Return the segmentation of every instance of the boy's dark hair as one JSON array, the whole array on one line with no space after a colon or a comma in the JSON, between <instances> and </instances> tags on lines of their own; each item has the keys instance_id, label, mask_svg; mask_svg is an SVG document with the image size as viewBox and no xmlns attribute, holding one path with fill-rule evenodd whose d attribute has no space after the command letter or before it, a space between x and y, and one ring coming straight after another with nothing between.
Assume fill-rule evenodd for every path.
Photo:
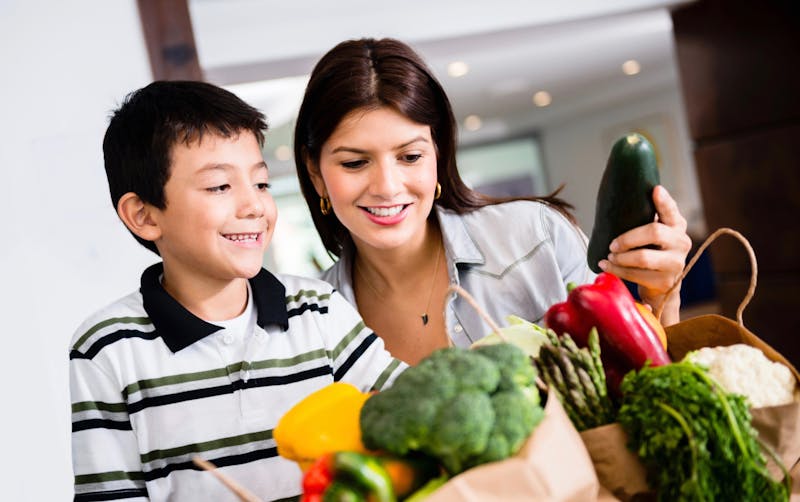
<instances>
[{"instance_id":1,"label":"boy's dark hair","mask_svg":"<svg viewBox=\"0 0 800 502\"><path fill-rule=\"evenodd\" d=\"M161 209L166 208L164 188L170 175L171 153L174 145L180 143L187 144L201 140L204 134L213 134L228 138L245 131L253 133L262 147L267 125L263 114L229 91L208 83L193 81L156 81L127 95L120 107L113 112L103 140L104 163L114 210L124 193L133 192L144 202ZM148 249L159 254L154 243L134 235L135 239Z\"/></svg>"}]
</instances>

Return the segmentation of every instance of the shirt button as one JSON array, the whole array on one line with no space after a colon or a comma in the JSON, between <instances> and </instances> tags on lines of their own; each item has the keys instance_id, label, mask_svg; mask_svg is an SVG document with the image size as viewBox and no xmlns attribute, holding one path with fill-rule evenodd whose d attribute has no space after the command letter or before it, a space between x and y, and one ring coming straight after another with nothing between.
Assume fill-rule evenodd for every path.
<instances>
[{"instance_id":1,"label":"shirt button","mask_svg":"<svg viewBox=\"0 0 800 502\"><path fill-rule=\"evenodd\" d=\"M231 333L227 333L223 336L222 340L224 344L229 345L233 343L234 341L234 337Z\"/></svg>"},{"instance_id":2,"label":"shirt button","mask_svg":"<svg viewBox=\"0 0 800 502\"><path fill-rule=\"evenodd\" d=\"M463 330L463 328L461 324L455 324L454 328L453 329L455 333L461 333Z\"/></svg>"}]
</instances>

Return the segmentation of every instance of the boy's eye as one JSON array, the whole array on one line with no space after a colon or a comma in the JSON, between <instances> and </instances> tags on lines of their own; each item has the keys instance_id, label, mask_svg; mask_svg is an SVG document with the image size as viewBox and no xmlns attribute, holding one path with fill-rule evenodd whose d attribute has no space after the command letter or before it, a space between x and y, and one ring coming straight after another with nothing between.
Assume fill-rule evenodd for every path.
<instances>
[{"instance_id":1,"label":"boy's eye","mask_svg":"<svg viewBox=\"0 0 800 502\"><path fill-rule=\"evenodd\" d=\"M212 187L206 188L207 191L213 193L223 193L229 190L231 185L227 184L223 184L223 185L214 186Z\"/></svg>"},{"instance_id":2,"label":"boy's eye","mask_svg":"<svg viewBox=\"0 0 800 502\"><path fill-rule=\"evenodd\" d=\"M406 154L400 157L403 162L411 164L416 162L420 159L422 158L422 154Z\"/></svg>"}]
</instances>

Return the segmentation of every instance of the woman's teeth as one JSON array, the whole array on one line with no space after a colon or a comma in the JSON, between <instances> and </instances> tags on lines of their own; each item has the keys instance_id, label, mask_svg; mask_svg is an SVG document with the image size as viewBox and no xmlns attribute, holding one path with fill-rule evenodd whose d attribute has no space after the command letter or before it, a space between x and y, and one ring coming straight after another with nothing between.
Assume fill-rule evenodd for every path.
<instances>
[{"instance_id":1,"label":"woman's teeth","mask_svg":"<svg viewBox=\"0 0 800 502\"><path fill-rule=\"evenodd\" d=\"M386 217L393 216L397 214L403 210L404 206L399 204L398 206L386 207L366 207L365 209L370 213L376 216L382 217Z\"/></svg>"}]
</instances>

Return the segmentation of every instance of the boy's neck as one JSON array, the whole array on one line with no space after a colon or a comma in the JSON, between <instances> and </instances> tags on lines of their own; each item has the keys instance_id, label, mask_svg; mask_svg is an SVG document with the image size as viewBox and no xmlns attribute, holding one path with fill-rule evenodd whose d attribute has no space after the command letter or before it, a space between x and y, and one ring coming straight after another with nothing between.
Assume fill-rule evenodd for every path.
<instances>
[{"instance_id":1,"label":"boy's neck","mask_svg":"<svg viewBox=\"0 0 800 502\"><path fill-rule=\"evenodd\" d=\"M186 309L199 318L210 322L228 320L236 317L242 313L246 307L248 298L247 280L243 278L226 281L213 281L182 278L176 274L170 274L169 270L165 264L162 285L167 292Z\"/></svg>"}]
</instances>

